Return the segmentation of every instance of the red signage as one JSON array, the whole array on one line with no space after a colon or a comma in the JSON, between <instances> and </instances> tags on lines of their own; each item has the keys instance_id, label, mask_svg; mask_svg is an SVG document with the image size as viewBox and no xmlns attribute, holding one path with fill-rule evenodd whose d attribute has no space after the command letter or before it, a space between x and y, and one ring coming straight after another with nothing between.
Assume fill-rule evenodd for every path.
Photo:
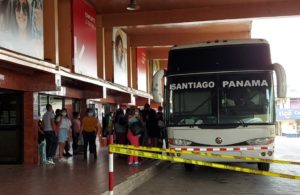
<instances>
[{"instance_id":1,"label":"red signage","mask_svg":"<svg viewBox=\"0 0 300 195\"><path fill-rule=\"evenodd\" d=\"M74 69L75 73L93 77L97 78L97 57L96 50L97 52L96 44L97 40L96 35L96 12L93 7L84 0L72 0L73 14L73 28L74 58Z\"/></svg>"},{"instance_id":2,"label":"red signage","mask_svg":"<svg viewBox=\"0 0 300 195\"><path fill-rule=\"evenodd\" d=\"M137 72L138 86L138 90L144 91L147 92L147 78L146 73L147 59L146 52L144 48L137 48L136 52L137 60Z\"/></svg>"}]
</instances>

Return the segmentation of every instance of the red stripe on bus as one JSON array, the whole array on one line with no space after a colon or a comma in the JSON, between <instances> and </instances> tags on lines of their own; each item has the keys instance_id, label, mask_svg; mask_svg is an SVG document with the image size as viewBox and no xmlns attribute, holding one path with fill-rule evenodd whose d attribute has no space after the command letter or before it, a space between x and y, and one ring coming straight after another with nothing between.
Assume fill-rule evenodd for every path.
<instances>
[{"instance_id":1,"label":"red stripe on bus","mask_svg":"<svg viewBox=\"0 0 300 195\"><path fill-rule=\"evenodd\" d=\"M266 146L261 147L262 150L268 150L268 147Z\"/></svg>"}]
</instances>

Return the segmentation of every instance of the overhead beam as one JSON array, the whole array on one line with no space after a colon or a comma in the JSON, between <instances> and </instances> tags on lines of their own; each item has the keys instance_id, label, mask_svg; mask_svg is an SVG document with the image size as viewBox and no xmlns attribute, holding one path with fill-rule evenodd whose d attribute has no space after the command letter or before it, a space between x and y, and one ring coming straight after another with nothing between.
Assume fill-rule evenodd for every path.
<instances>
[{"instance_id":1,"label":"overhead beam","mask_svg":"<svg viewBox=\"0 0 300 195\"><path fill-rule=\"evenodd\" d=\"M154 33L159 34L163 34L186 33L204 33L219 32L217 33L224 32L235 32L250 31L250 30L252 26L252 20L242 19L238 20L236 20L213 22L197 22L181 24L174 24L154 25L136 26L122 27L122 28L125 32L126 33L130 35L149 34Z\"/></svg>"},{"instance_id":2,"label":"overhead beam","mask_svg":"<svg viewBox=\"0 0 300 195\"><path fill-rule=\"evenodd\" d=\"M103 26L106 27L124 26L147 25L159 24L174 23L190 22L199 21L210 21L232 19L258 18L265 17L287 16L291 16L300 15L300 0L284 0L280 1L267 2L245 3L216 6L207 6L198 8L182 9L159 11L137 12L124 13L110 14L103 14Z\"/></svg>"},{"instance_id":3,"label":"overhead beam","mask_svg":"<svg viewBox=\"0 0 300 195\"><path fill-rule=\"evenodd\" d=\"M150 59L168 59L168 53L170 49L169 47L164 47L160 48L148 48L146 49L147 53L147 58Z\"/></svg>"},{"instance_id":4,"label":"overhead beam","mask_svg":"<svg viewBox=\"0 0 300 195\"><path fill-rule=\"evenodd\" d=\"M237 32L209 33L188 33L180 34L182 33L170 34L154 34L138 35L130 36L130 46L133 47L137 47L141 46L145 47L154 46L168 46L176 45L189 44L197 42L201 42L208 41L226 39L246 39L251 37L251 36L250 32L246 31L248 32Z\"/></svg>"}]
</instances>

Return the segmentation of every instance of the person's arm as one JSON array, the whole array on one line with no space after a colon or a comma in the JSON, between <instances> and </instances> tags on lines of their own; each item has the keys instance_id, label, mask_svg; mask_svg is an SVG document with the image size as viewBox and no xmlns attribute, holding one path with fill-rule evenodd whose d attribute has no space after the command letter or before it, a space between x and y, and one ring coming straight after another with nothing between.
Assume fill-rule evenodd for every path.
<instances>
[{"instance_id":1,"label":"person's arm","mask_svg":"<svg viewBox=\"0 0 300 195\"><path fill-rule=\"evenodd\" d=\"M69 141L73 140L72 139L72 130L71 126L72 128L72 123L70 119L68 119L69 123L68 136L69 134L68 138L69 136Z\"/></svg>"},{"instance_id":2,"label":"person's arm","mask_svg":"<svg viewBox=\"0 0 300 195\"><path fill-rule=\"evenodd\" d=\"M78 129L80 134L82 133L81 121L78 119L77 120L79 121L76 121Z\"/></svg>"},{"instance_id":3,"label":"person's arm","mask_svg":"<svg viewBox=\"0 0 300 195\"><path fill-rule=\"evenodd\" d=\"M102 126L99 120L98 121L98 133L99 137L102 137L102 130L103 132Z\"/></svg>"},{"instance_id":4,"label":"person's arm","mask_svg":"<svg viewBox=\"0 0 300 195\"><path fill-rule=\"evenodd\" d=\"M98 122L97 118L93 118L95 119L95 133L97 136L98 130Z\"/></svg>"},{"instance_id":5,"label":"person's arm","mask_svg":"<svg viewBox=\"0 0 300 195\"><path fill-rule=\"evenodd\" d=\"M85 124L85 118L83 118L80 130L82 133L84 129L83 128Z\"/></svg>"},{"instance_id":6,"label":"person's arm","mask_svg":"<svg viewBox=\"0 0 300 195\"><path fill-rule=\"evenodd\" d=\"M50 121L52 129L55 130L54 117L53 118L51 117Z\"/></svg>"},{"instance_id":7,"label":"person's arm","mask_svg":"<svg viewBox=\"0 0 300 195\"><path fill-rule=\"evenodd\" d=\"M42 129L43 124L42 122L39 126L38 124L38 129L39 133L44 134L44 131Z\"/></svg>"}]
</instances>

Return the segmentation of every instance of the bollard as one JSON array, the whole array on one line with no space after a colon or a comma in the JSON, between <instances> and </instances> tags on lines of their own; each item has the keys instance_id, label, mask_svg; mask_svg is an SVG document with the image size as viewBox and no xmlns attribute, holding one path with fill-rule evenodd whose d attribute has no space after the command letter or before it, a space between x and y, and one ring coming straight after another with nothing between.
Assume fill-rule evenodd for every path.
<instances>
[{"instance_id":1,"label":"bollard","mask_svg":"<svg viewBox=\"0 0 300 195\"><path fill-rule=\"evenodd\" d=\"M113 168L114 162L113 153L109 151L109 194L112 195L113 195L114 181L114 166ZM109 144L108 146L109 148L112 143L113 145L113 135L109 135Z\"/></svg>"}]
</instances>

